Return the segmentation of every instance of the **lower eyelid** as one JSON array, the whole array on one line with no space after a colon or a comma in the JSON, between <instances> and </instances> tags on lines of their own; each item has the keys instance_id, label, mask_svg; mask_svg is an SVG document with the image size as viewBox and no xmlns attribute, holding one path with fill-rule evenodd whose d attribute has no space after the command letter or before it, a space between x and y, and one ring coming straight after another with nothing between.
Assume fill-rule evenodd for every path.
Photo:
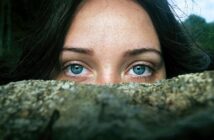
<instances>
[{"instance_id":1,"label":"lower eyelid","mask_svg":"<svg viewBox=\"0 0 214 140\"><path fill-rule=\"evenodd\" d=\"M76 82L82 82L87 80L88 78L87 77L75 76L66 76L68 79L69 80Z\"/></svg>"},{"instance_id":2,"label":"lower eyelid","mask_svg":"<svg viewBox=\"0 0 214 140\"><path fill-rule=\"evenodd\" d=\"M125 80L128 82L132 82L145 83L150 83L154 81L154 77L150 76L143 77L139 76L135 77L129 77Z\"/></svg>"}]
</instances>

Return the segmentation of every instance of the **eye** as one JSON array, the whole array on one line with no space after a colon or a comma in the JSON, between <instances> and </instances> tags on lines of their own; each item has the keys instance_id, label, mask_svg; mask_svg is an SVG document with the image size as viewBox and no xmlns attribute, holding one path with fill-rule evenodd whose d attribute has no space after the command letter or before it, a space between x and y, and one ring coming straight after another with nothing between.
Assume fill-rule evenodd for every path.
<instances>
[{"instance_id":1,"label":"eye","mask_svg":"<svg viewBox=\"0 0 214 140\"><path fill-rule=\"evenodd\" d=\"M80 83L80 82L82 83L91 79L92 77L93 79L94 74L90 66L85 63L81 61L72 61L68 62L62 65L61 73L62 71L61 75L63 78L63 79L72 81Z\"/></svg>"},{"instance_id":2,"label":"eye","mask_svg":"<svg viewBox=\"0 0 214 140\"><path fill-rule=\"evenodd\" d=\"M83 66L79 64L70 64L66 66L65 71L67 75L74 76L79 76L83 75L87 73L87 69Z\"/></svg>"},{"instance_id":3,"label":"eye","mask_svg":"<svg viewBox=\"0 0 214 140\"><path fill-rule=\"evenodd\" d=\"M130 71L129 69L128 74L130 74L134 76L146 76L144 77L152 75L153 70L148 66L141 64L138 65L136 65L130 68Z\"/></svg>"}]
</instances>

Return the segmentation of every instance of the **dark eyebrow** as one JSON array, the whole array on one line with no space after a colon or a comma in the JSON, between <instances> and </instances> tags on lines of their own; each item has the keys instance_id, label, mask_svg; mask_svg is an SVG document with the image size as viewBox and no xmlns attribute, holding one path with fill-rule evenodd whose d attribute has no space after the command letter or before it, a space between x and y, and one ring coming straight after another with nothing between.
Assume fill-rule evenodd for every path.
<instances>
[{"instance_id":1,"label":"dark eyebrow","mask_svg":"<svg viewBox=\"0 0 214 140\"><path fill-rule=\"evenodd\" d=\"M69 48L65 47L64 46L63 51L71 51L77 53L85 54L89 55L93 55L93 51L91 49L83 48L73 48L75 47Z\"/></svg>"},{"instance_id":2,"label":"dark eyebrow","mask_svg":"<svg viewBox=\"0 0 214 140\"><path fill-rule=\"evenodd\" d=\"M158 54L161 58L162 54L159 50L150 48L138 48L140 49L135 49L127 51L124 55L124 57L131 56L139 55L143 53L152 52Z\"/></svg>"}]
</instances>

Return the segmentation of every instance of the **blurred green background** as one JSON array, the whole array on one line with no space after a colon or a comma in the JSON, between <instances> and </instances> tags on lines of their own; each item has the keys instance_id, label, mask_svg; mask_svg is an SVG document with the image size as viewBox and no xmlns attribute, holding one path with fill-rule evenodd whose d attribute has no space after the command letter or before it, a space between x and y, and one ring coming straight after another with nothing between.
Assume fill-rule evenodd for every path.
<instances>
[{"instance_id":1,"label":"blurred green background","mask_svg":"<svg viewBox=\"0 0 214 140\"><path fill-rule=\"evenodd\" d=\"M200 47L204 49L208 52L214 52L214 22L209 23L208 24L204 18L196 15L191 15L183 22L185 27L188 31L193 39Z\"/></svg>"},{"instance_id":2,"label":"blurred green background","mask_svg":"<svg viewBox=\"0 0 214 140\"><path fill-rule=\"evenodd\" d=\"M22 43L25 38L30 32L31 27L36 19L38 13L40 9L38 8L47 0L1 0L0 3L0 73L8 72L16 66L17 61L21 54L22 50ZM208 53L211 57L212 61L214 60L214 22L208 24L204 18L196 15L190 15L186 20L181 23L181 26L184 26L185 30L191 37L195 41L197 45ZM214 61L208 69L214 69Z\"/></svg>"}]
</instances>

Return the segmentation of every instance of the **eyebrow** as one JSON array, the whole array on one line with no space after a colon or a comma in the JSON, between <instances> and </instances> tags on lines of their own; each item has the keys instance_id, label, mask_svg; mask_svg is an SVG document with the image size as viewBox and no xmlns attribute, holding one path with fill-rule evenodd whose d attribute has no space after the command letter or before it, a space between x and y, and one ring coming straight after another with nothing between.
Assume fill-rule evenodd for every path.
<instances>
[{"instance_id":1,"label":"eyebrow","mask_svg":"<svg viewBox=\"0 0 214 140\"><path fill-rule=\"evenodd\" d=\"M158 49L146 48L138 48L140 49L135 49L127 51L124 55L124 57L130 56L129 57L131 56L140 55L140 54L150 52L155 53L159 55L161 58L162 54L161 51L157 50Z\"/></svg>"},{"instance_id":2,"label":"eyebrow","mask_svg":"<svg viewBox=\"0 0 214 140\"><path fill-rule=\"evenodd\" d=\"M89 55L93 55L93 51L91 49L83 48L73 48L75 47L69 48L65 47L64 49L63 47L63 51L69 51L73 52L78 53Z\"/></svg>"},{"instance_id":3,"label":"eyebrow","mask_svg":"<svg viewBox=\"0 0 214 140\"><path fill-rule=\"evenodd\" d=\"M127 50L129 51L125 52L124 57L127 57L139 55L143 53L152 52L158 54L161 58L162 54L159 50L150 48L138 48L140 49ZM94 54L93 50L86 48L73 48L75 47L69 48L65 47L64 46L63 51L69 51L73 52L78 53L89 55L93 55Z\"/></svg>"}]
</instances>

